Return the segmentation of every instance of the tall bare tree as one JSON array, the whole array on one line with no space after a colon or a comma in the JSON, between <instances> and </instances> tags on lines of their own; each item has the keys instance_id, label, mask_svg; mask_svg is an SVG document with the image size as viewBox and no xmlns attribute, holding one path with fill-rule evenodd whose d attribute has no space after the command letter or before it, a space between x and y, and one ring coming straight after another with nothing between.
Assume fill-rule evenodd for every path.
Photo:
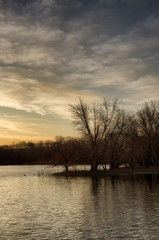
<instances>
[{"instance_id":1,"label":"tall bare tree","mask_svg":"<svg viewBox=\"0 0 159 240\"><path fill-rule=\"evenodd\" d=\"M138 126L138 122L137 119L136 114L130 112L128 113L127 114L127 124L125 134L125 141L124 139L125 145L125 153L126 163L129 163L132 169L133 168L135 167L133 166L138 164L138 157L141 163L142 157L140 154L140 143L139 134L138 130L139 130Z\"/></svg>"},{"instance_id":2,"label":"tall bare tree","mask_svg":"<svg viewBox=\"0 0 159 240\"><path fill-rule=\"evenodd\" d=\"M142 137L142 144L144 155L144 160L145 166L154 165L158 165L159 163L159 102L157 101L152 101L148 102L145 102L143 108L137 112L139 128L139 132Z\"/></svg>"},{"instance_id":3,"label":"tall bare tree","mask_svg":"<svg viewBox=\"0 0 159 240\"><path fill-rule=\"evenodd\" d=\"M110 143L114 138L114 148L113 152L115 152L115 147L123 131L125 124L124 115L124 111L119 109L119 102L117 98L112 101L110 101L105 98L98 102L91 103L89 104L83 100L84 99L79 98L79 102L76 104L69 104L69 108L73 118L73 122L87 143L89 155L90 156L91 168L93 170L97 170L98 164L103 161L103 160L106 155L107 148Z\"/></svg>"}]
</instances>

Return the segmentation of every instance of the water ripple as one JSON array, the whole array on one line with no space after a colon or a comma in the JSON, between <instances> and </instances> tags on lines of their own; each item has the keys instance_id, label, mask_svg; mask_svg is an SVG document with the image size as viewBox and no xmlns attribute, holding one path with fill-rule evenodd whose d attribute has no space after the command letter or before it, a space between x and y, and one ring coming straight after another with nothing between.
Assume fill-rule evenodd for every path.
<instances>
[{"instance_id":1,"label":"water ripple","mask_svg":"<svg viewBox=\"0 0 159 240\"><path fill-rule=\"evenodd\" d=\"M153 176L147 179L144 175L131 177L128 176L111 178L112 177L103 178L93 182L91 178L61 178L51 177L46 174L39 175L38 172L42 170L45 171L46 167L42 166L37 167L29 166L22 166L6 167L2 166L0 172L0 182L1 180L0 193L1 198L0 205L1 220L0 229L0 239L5 240L50 240L54 239L71 240L78 240L130 239L159 239L159 204L158 200L159 194L158 176Z\"/></svg>"}]
</instances>

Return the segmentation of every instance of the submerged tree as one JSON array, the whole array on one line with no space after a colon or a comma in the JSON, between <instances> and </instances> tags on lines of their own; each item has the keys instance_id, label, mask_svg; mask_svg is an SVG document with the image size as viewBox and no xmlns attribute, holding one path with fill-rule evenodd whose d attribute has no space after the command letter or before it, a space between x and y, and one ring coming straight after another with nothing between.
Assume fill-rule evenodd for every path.
<instances>
[{"instance_id":1,"label":"submerged tree","mask_svg":"<svg viewBox=\"0 0 159 240\"><path fill-rule=\"evenodd\" d=\"M90 103L90 104L79 98L79 103L75 104L70 104L70 111L72 114L73 122L87 143L89 156L91 165L91 170L97 170L99 163L104 162L108 162L104 159L106 156L106 152L109 145L113 144L111 163L112 169L116 161L117 153L115 149L126 124L125 117L125 112L119 108L119 102L117 98L112 101L106 100L105 98L98 102Z\"/></svg>"}]
</instances>

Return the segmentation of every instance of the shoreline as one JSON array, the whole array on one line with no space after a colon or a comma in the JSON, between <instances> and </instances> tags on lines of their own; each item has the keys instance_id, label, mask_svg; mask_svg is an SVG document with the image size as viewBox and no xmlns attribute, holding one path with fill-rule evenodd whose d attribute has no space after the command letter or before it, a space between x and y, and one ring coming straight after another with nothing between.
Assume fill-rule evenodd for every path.
<instances>
[{"instance_id":1,"label":"shoreline","mask_svg":"<svg viewBox=\"0 0 159 240\"><path fill-rule=\"evenodd\" d=\"M153 174L159 174L159 168L147 168L129 169L124 168L124 169L106 170L107 171L101 170L93 171L81 170L77 171L77 170L74 171L70 170L66 172L66 171L61 172L53 173L53 176L58 176L75 177L100 177L113 176L130 175L136 175Z\"/></svg>"}]
</instances>

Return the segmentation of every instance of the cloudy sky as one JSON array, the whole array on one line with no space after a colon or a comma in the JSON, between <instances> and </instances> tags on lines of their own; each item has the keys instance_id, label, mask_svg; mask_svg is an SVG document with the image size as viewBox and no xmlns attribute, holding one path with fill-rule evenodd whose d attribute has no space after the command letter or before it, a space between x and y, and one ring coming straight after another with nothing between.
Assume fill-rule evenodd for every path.
<instances>
[{"instance_id":1,"label":"cloudy sky","mask_svg":"<svg viewBox=\"0 0 159 240\"><path fill-rule=\"evenodd\" d=\"M95 98L106 96L110 99L118 97L125 108L135 111L140 108L143 102L151 100L159 100L159 0L154 0L0 0L0 123L0 144L9 143L15 141L53 139L56 135L73 136L77 134L72 125L68 108L68 103L75 103L79 96L89 101Z\"/></svg>"}]
</instances>

